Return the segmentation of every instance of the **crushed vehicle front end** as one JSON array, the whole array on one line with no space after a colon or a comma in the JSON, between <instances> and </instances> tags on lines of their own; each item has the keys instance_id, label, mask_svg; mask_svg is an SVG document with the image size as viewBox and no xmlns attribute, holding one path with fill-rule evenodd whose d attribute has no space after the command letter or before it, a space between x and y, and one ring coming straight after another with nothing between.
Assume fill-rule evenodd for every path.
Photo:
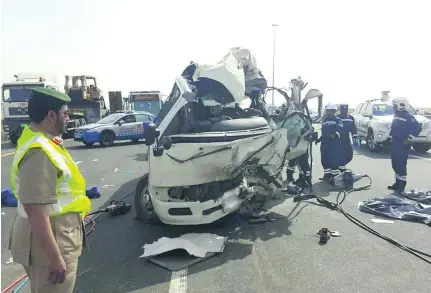
<instances>
[{"instance_id":1,"label":"crushed vehicle front end","mask_svg":"<svg viewBox=\"0 0 431 293\"><path fill-rule=\"evenodd\" d=\"M172 92L164 104L156 120L156 124L146 129L146 144L151 146L148 151L149 174L143 177L144 183L140 182L135 201L135 214L142 219L157 218L163 223L173 225L195 225L211 223L239 209L243 202L257 195L271 196L278 189L282 187L282 172L287 161L301 155L307 151L309 143L307 139L313 132L311 122L305 114L288 108L275 119L269 116L260 100L266 88L266 79L256 70L253 77L250 69L255 62L241 65L245 58L251 56L235 47L220 63L214 66L199 65L192 63L175 82ZM239 106L247 104L247 98L249 107Z\"/></svg>"}]
</instances>

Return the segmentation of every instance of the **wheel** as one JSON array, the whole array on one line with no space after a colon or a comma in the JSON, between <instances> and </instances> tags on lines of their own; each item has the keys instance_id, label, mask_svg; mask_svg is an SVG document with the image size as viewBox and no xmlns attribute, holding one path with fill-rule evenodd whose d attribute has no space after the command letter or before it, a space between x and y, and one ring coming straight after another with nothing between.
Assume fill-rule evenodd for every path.
<instances>
[{"instance_id":1,"label":"wheel","mask_svg":"<svg viewBox=\"0 0 431 293\"><path fill-rule=\"evenodd\" d=\"M101 132L101 137L99 142L101 146L105 147L109 147L113 145L115 140L115 133L112 131L108 130Z\"/></svg>"},{"instance_id":2,"label":"wheel","mask_svg":"<svg viewBox=\"0 0 431 293\"><path fill-rule=\"evenodd\" d=\"M424 153L428 152L431 148L431 144L413 144L413 146L412 146L415 151L419 153Z\"/></svg>"},{"instance_id":3,"label":"wheel","mask_svg":"<svg viewBox=\"0 0 431 293\"><path fill-rule=\"evenodd\" d=\"M12 144L12 145L16 146L17 144L17 142L21 135L23 131L23 128L21 127L17 129L15 133L11 133L10 136L10 140Z\"/></svg>"},{"instance_id":4,"label":"wheel","mask_svg":"<svg viewBox=\"0 0 431 293\"><path fill-rule=\"evenodd\" d=\"M157 224L161 223L161 222L154 209L152 204L151 197L149 191L149 177L146 173L140 180L137 185L135 192L134 204L135 218L140 221L147 224Z\"/></svg>"},{"instance_id":5,"label":"wheel","mask_svg":"<svg viewBox=\"0 0 431 293\"><path fill-rule=\"evenodd\" d=\"M139 143L139 139L133 139L132 142L136 144Z\"/></svg>"},{"instance_id":6,"label":"wheel","mask_svg":"<svg viewBox=\"0 0 431 293\"><path fill-rule=\"evenodd\" d=\"M17 143L18 138L15 134L11 134L10 136L10 140L13 146L14 144L14 146L18 144Z\"/></svg>"},{"instance_id":7,"label":"wheel","mask_svg":"<svg viewBox=\"0 0 431 293\"><path fill-rule=\"evenodd\" d=\"M94 145L94 142L89 143L87 142L83 142L86 147L90 147Z\"/></svg>"},{"instance_id":8,"label":"wheel","mask_svg":"<svg viewBox=\"0 0 431 293\"><path fill-rule=\"evenodd\" d=\"M83 126L81 125L86 125L86 120L84 118L80 118L79 121L80 125Z\"/></svg>"},{"instance_id":9,"label":"wheel","mask_svg":"<svg viewBox=\"0 0 431 293\"><path fill-rule=\"evenodd\" d=\"M379 145L375 143L374 139L374 135L372 130L371 130L368 132L367 139L366 143L369 150L374 153L377 153L382 151L382 147Z\"/></svg>"}]
</instances>

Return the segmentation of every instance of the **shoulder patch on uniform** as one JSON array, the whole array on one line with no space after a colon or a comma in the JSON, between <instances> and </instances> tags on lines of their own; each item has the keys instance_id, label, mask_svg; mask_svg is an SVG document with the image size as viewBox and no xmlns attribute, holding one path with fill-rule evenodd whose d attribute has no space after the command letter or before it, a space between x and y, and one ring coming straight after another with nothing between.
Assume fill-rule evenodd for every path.
<instances>
[{"instance_id":1,"label":"shoulder patch on uniform","mask_svg":"<svg viewBox=\"0 0 431 293\"><path fill-rule=\"evenodd\" d=\"M416 119L413 117L411 117L411 122L416 122Z\"/></svg>"}]
</instances>

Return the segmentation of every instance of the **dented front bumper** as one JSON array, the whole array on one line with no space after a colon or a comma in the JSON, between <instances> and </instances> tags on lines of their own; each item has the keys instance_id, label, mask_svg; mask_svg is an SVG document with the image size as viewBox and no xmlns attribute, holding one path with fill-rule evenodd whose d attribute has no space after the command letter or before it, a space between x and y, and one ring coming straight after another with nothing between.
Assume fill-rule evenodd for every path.
<instances>
[{"instance_id":1,"label":"dented front bumper","mask_svg":"<svg viewBox=\"0 0 431 293\"><path fill-rule=\"evenodd\" d=\"M209 224L239 209L239 208L246 198L243 196L244 186L240 186L227 191L220 197L214 200L208 200L204 202L194 201L166 201L162 200L156 196L152 196L151 200L155 211L162 222L169 225L192 225Z\"/></svg>"}]
</instances>

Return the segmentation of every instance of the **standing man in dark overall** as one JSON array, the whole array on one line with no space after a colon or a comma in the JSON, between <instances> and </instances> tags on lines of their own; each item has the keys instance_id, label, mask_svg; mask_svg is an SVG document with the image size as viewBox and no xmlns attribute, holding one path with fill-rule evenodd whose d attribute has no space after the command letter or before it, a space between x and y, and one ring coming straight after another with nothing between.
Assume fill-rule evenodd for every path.
<instances>
[{"instance_id":1,"label":"standing man in dark overall","mask_svg":"<svg viewBox=\"0 0 431 293\"><path fill-rule=\"evenodd\" d=\"M316 142L316 144L321 142L320 150L321 152L321 162L324 169L324 174L323 178L320 178L321 180L330 181L336 176L340 174L340 170L339 170L341 159L341 149L340 134L343 130L343 124L340 118L336 117L335 114L337 110L337 106L333 104L328 104L326 107L326 114L322 122L322 129L321 127L322 134L320 138Z\"/></svg>"},{"instance_id":2,"label":"standing man in dark overall","mask_svg":"<svg viewBox=\"0 0 431 293\"><path fill-rule=\"evenodd\" d=\"M340 118L343 124L343 130L340 134L340 139L342 151L342 156L339 169L342 172L346 171L347 164L351 162L353 158L353 151L352 144L350 138L350 133L352 136L353 142L356 146L360 144L356 128L354 117L348 114L348 104L340 104L340 114L336 117Z\"/></svg>"},{"instance_id":3,"label":"standing man in dark overall","mask_svg":"<svg viewBox=\"0 0 431 293\"><path fill-rule=\"evenodd\" d=\"M389 190L395 190L401 192L405 190L407 175L407 161L409 152L411 145L410 140L414 136L418 136L421 131L421 127L415 118L406 110L409 105L409 101L405 98L397 98L392 101L395 114L393 120L390 134L392 138L391 149L391 159L392 167L395 173L395 178L396 180L394 184L388 187Z\"/></svg>"}]
</instances>

